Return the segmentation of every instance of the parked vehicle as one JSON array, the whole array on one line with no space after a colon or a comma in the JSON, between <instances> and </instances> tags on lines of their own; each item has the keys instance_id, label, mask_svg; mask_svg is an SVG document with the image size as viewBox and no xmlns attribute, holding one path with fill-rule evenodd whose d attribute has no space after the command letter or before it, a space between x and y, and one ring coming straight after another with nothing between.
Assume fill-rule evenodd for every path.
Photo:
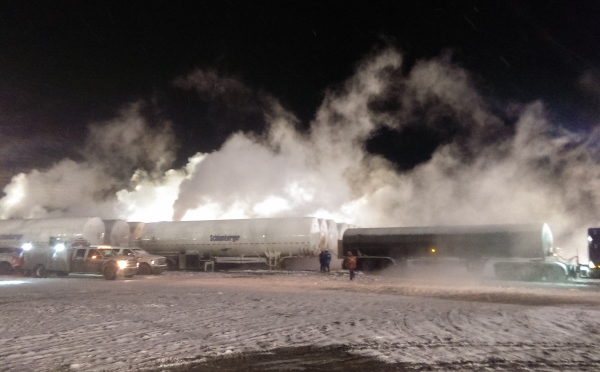
<instances>
[{"instance_id":1,"label":"parked vehicle","mask_svg":"<svg viewBox=\"0 0 600 372\"><path fill-rule=\"evenodd\" d=\"M280 265L283 260L295 257L317 257L320 252L327 247L327 222L316 218L307 217L303 218L270 218L198 221L171 221L147 223L134 229L138 231L135 244L148 252L166 257L170 269L206 269L218 265L256 264L274 268Z\"/></svg>"},{"instance_id":2,"label":"parked vehicle","mask_svg":"<svg viewBox=\"0 0 600 372\"><path fill-rule=\"evenodd\" d=\"M151 254L140 248L136 247L112 247L113 251L124 256L136 257L138 264L138 275L160 275L167 267L167 262L165 257L157 255Z\"/></svg>"},{"instance_id":3,"label":"parked vehicle","mask_svg":"<svg viewBox=\"0 0 600 372\"><path fill-rule=\"evenodd\" d=\"M495 275L500 279L513 280L562 282L570 278L587 276L587 265L580 265L576 257L566 259L561 257L559 252L553 245L553 236L547 224L528 224L526 225L486 225L452 226L397 227L383 228L357 228L347 229L343 236L340 254L353 253L357 258L358 269L366 271L383 268L388 265L400 264L409 259L423 259L458 258L463 260L470 270L479 270L487 260L494 262Z\"/></svg>"},{"instance_id":4,"label":"parked vehicle","mask_svg":"<svg viewBox=\"0 0 600 372\"><path fill-rule=\"evenodd\" d=\"M600 228L588 228L588 253L589 257L588 270L588 277L598 279L600 278Z\"/></svg>"},{"instance_id":5,"label":"parked vehicle","mask_svg":"<svg viewBox=\"0 0 600 372\"><path fill-rule=\"evenodd\" d=\"M23 248L6 247L2 247L0 250L0 275L9 275L14 273L22 269L23 259Z\"/></svg>"},{"instance_id":6,"label":"parked vehicle","mask_svg":"<svg viewBox=\"0 0 600 372\"><path fill-rule=\"evenodd\" d=\"M43 278L54 272L57 276L66 276L71 273L101 274L108 280L114 280L120 276L128 278L132 277L137 273L138 267L137 259L134 257L123 256L113 251L111 246L76 246L67 248L61 243L54 246L36 247L26 251L24 258L24 269L26 273L31 273L34 277Z\"/></svg>"},{"instance_id":7,"label":"parked vehicle","mask_svg":"<svg viewBox=\"0 0 600 372\"><path fill-rule=\"evenodd\" d=\"M98 217L90 218L55 218L33 219L22 219L0 220L0 246L7 247L21 248L25 244L30 244L33 246L41 246L48 245L50 239L56 242L61 242L64 244L80 244L97 245L104 244L105 237L107 230L103 221Z\"/></svg>"}]
</instances>

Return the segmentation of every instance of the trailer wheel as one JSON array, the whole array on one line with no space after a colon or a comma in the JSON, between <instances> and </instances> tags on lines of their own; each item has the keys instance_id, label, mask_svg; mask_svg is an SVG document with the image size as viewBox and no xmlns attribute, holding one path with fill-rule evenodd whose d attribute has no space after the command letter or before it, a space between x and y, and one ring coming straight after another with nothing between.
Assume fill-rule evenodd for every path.
<instances>
[{"instance_id":1,"label":"trailer wheel","mask_svg":"<svg viewBox=\"0 0 600 372\"><path fill-rule=\"evenodd\" d=\"M138 275L150 275L152 274L152 270L150 266L149 265L145 263L141 263L139 266L138 271Z\"/></svg>"},{"instance_id":2,"label":"trailer wheel","mask_svg":"<svg viewBox=\"0 0 600 372\"><path fill-rule=\"evenodd\" d=\"M0 275L8 275L12 273L12 267L10 264L10 263L3 261L5 262L0 262Z\"/></svg>"},{"instance_id":3,"label":"trailer wheel","mask_svg":"<svg viewBox=\"0 0 600 372\"><path fill-rule=\"evenodd\" d=\"M113 264L111 264L106 267L103 272L103 275L106 280L115 280L117 277L117 271L118 273L117 267Z\"/></svg>"},{"instance_id":4,"label":"trailer wheel","mask_svg":"<svg viewBox=\"0 0 600 372\"><path fill-rule=\"evenodd\" d=\"M46 278L48 274L44 266L40 264L36 266L35 267L33 271L33 276L37 278Z\"/></svg>"}]
</instances>

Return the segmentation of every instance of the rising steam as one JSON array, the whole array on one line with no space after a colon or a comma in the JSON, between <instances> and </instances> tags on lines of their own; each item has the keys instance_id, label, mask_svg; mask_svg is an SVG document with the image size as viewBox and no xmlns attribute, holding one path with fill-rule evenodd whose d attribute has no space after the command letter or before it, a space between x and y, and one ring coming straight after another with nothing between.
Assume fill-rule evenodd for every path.
<instances>
[{"instance_id":1,"label":"rising steam","mask_svg":"<svg viewBox=\"0 0 600 372\"><path fill-rule=\"evenodd\" d=\"M167 121L151 127L140 114L139 105L133 105L112 122L92 125L86 147L85 162L63 160L50 169L17 175L4 190L6 195L0 202L0 212L3 218L20 217L95 215L141 221L294 216L314 216L364 226L402 226L547 222L567 245L584 247L585 228L599 223L596 212L600 206L600 173L597 130L585 136L567 131L549 120L542 101L500 107L479 93L468 72L452 63L448 56L417 63L407 72L402 70L402 56L393 48L367 58L357 65L356 73L339 86L327 90L308 131L299 129L298 120L273 97L246 86L240 81L208 71L196 71L175 81L178 88L196 92L206 100L243 103L263 113L267 127L261 132L233 132L217 152L193 156L185 168L167 170L174 158L172 149L175 142ZM381 127L398 132L418 125L432 133L450 134L433 152L430 160L406 171L400 171L390 161L366 150L366 143Z\"/></svg>"}]
</instances>

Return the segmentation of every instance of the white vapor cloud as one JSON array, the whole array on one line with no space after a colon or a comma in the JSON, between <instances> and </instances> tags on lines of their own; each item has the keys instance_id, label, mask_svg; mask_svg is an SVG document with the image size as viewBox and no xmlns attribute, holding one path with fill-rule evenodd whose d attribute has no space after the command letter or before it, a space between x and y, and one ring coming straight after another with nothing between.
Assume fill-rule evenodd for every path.
<instances>
[{"instance_id":1,"label":"white vapor cloud","mask_svg":"<svg viewBox=\"0 0 600 372\"><path fill-rule=\"evenodd\" d=\"M34 170L14 176L11 182L4 190L6 196L0 200L0 218L17 218L70 217L100 216L108 219L122 216L122 209L127 207L117 203L116 192L126 187L134 187L136 179L131 178L135 171L145 173L145 179L150 180L162 177L164 171L171 166L174 158L175 141L168 122L163 122L155 127L150 126L141 114L144 104L136 103L124 108L116 119L106 122L89 125L89 136L82 144L82 161L63 159L50 168L43 170Z\"/></svg>"},{"instance_id":2,"label":"white vapor cloud","mask_svg":"<svg viewBox=\"0 0 600 372\"><path fill-rule=\"evenodd\" d=\"M266 127L261 131L232 133L217 151L192 157L185 168L172 170L174 140L167 121L150 128L134 104L113 121L93 126L85 148L89 154L82 163L65 159L51 169L18 175L5 190L6 195L0 202L2 218L49 215L111 214L115 217L140 221L299 216L315 216L367 227L548 222L555 232L556 239L575 251L585 248L585 228L599 224L596 212L600 206L598 128L585 136L570 132L549 120L543 101L500 106L480 94L469 72L452 63L448 55L418 62L407 72L402 69L402 55L393 48L372 54L358 64L354 75L338 86L327 90L308 130L301 130L297 118L274 98L230 77L223 77L212 71L197 70L174 81L178 88L197 92L206 102L217 101L239 104L249 111L262 113ZM414 125L445 138L427 160L408 170L401 171L385 157L366 151L367 143L382 127L399 133ZM107 160L116 155L118 162Z\"/></svg>"}]
</instances>

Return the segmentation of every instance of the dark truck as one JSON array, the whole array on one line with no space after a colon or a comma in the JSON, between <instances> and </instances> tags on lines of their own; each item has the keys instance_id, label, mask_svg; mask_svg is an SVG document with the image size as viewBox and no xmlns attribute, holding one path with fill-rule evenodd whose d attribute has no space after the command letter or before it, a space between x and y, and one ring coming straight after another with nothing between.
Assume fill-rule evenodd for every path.
<instances>
[{"instance_id":1,"label":"dark truck","mask_svg":"<svg viewBox=\"0 0 600 372\"><path fill-rule=\"evenodd\" d=\"M66 276L71 273L99 274L104 276L106 280L114 280L120 276L128 278L132 277L138 272L138 264L135 258L121 255L114 252L112 246L78 246L66 248L63 244L57 244L53 246L41 247L36 247L26 252L23 267L26 273L30 273L35 277L42 278L54 273L59 276Z\"/></svg>"},{"instance_id":2,"label":"dark truck","mask_svg":"<svg viewBox=\"0 0 600 372\"><path fill-rule=\"evenodd\" d=\"M588 277L598 279L600 279L600 228L596 227L597 228L588 228L588 252L589 258L588 271Z\"/></svg>"}]
</instances>

